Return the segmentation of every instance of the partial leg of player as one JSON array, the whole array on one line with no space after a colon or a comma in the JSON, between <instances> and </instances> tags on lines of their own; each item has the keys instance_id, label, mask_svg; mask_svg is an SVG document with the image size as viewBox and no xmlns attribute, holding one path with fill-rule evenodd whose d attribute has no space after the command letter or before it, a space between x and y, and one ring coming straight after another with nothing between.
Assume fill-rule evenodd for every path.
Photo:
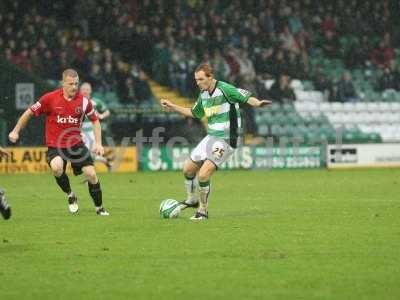
<instances>
[{"instance_id":1,"label":"partial leg of player","mask_svg":"<svg viewBox=\"0 0 400 300\"><path fill-rule=\"evenodd\" d=\"M198 181L196 175L199 169L199 165L195 163L191 160L187 160L185 163L183 172L184 172L185 179L184 184L185 182L185 187L187 194L187 198L186 200L181 202L182 207L180 209L184 209L188 207L192 207L196 208L199 206L198 183Z\"/></svg>"},{"instance_id":2,"label":"partial leg of player","mask_svg":"<svg viewBox=\"0 0 400 300\"><path fill-rule=\"evenodd\" d=\"M69 211L73 214L77 213L79 209L77 196L75 194L71 189L70 182L68 177L64 171L64 162L61 156L56 155L53 159L52 157L50 161L50 166L52 170L53 174L58 185L63 192L67 194L68 206ZM53 150L49 150L47 155L52 155Z\"/></svg>"},{"instance_id":3,"label":"partial leg of player","mask_svg":"<svg viewBox=\"0 0 400 300\"><path fill-rule=\"evenodd\" d=\"M108 216L109 214L104 208L102 205L102 192L101 188L100 183L97 177L94 166L90 165L89 165L82 168L83 172L85 175L88 181L88 185L89 193L93 200L95 207L97 215L104 216Z\"/></svg>"},{"instance_id":4,"label":"partial leg of player","mask_svg":"<svg viewBox=\"0 0 400 300\"><path fill-rule=\"evenodd\" d=\"M199 207L197 211L193 217L190 218L193 220L199 220L208 219L208 202L211 189L210 184L210 179L212 174L216 171L216 167L214 163L209 160L206 160L200 169L198 174L199 182L199 194L200 196Z\"/></svg>"}]
</instances>

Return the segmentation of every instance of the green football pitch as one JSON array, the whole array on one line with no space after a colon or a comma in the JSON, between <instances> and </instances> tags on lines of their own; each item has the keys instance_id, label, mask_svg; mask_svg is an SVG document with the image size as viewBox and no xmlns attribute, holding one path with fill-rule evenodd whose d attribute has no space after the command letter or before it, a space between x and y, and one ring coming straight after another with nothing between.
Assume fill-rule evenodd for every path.
<instances>
[{"instance_id":1,"label":"green football pitch","mask_svg":"<svg viewBox=\"0 0 400 300\"><path fill-rule=\"evenodd\" d=\"M159 217L159 203L166 198L182 200L184 193L181 173L165 173L100 174L105 206L110 212L109 218L96 216L82 178L71 178L72 187L79 196L80 210L78 215L73 216L68 213L66 200L50 175L0 175L0 185L6 189L8 198L13 208L13 217L7 221L0 220L0 299L264 299L400 299L400 169L376 169L339 171L317 170L277 171L220 171L213 179L213 189L210 201L210 220L197 223L189 220L193 210L184 210L178 219L164 220Z\"/></svg>"}]
</instances>

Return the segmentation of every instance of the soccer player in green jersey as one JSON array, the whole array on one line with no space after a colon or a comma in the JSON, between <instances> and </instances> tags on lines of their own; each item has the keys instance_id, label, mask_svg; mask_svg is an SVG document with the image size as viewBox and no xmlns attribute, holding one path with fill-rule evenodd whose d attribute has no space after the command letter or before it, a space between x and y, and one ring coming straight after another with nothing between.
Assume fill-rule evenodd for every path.
<instances>
[{"instance_id":1,"label":"soccer player in green jersey","mask_svg":"<svg viewBox=\"0 0 400 300\"><path fill-rule=\"evenodd\" d=\"M92 96L92 88L90 83L86 82L81 84L80 90L81 94L86 97L91 101L94 108L97 114L97 116L101 123L103 133L105 130L105 126L104 121L110 116L110 112L106 105L102 100ZM92 124L87 118L82 125L82 137L85 144L88 149L91 150L95 142L94 134ZM93 157L95 161L99 161L105 164L108 170L111 171L112 167L112 162L113 158L106 155L102 156L96 155Z\"/></svg>"},{"instance_id":2,"label":"soccer player in green jersey","mask_svg":"<svg viewBox=\"0 0 400 300\"><path fill-rule=\"evenodd\" d=\"M11 216L11 208L7 202L4 191L1 187L0 190L0 212L4 219L8 220ZM0 157L5 156L9 155L8 154L7 150L1 147L0 148Z\"/></svg>"},{"instance_id":3,"label":"soccer player in green jersey","mask_svg":"<svg viewBox=\"0 0 400 300\"><path fill-rule=\"evenodd\" d=\"M219 81L214 78L212 68L209 64L203 63L198 66L194 73L196 83L201 91L195 104L192 108L187 108L179 106L166 99L161 99L161 105L166 108L179 113L187 117L200 118L206 117L208 125L207 132L207 136L197 145L184 165L183 171L185 178L185 185L187 193L187 200L182 202L182 208L191 207L199 207L191 220L203 220L208 218L208 203L210 191L210 178L220 165L226 161L231 156L238 144L239 133L241 126L241 119L239 105L246 103L254 107L261 107L273 103L268 100L260 100L252 96L251 92L237 88L225 82ZM198 184L199 198L196 194Z\"/></svg>"}]
</instances>

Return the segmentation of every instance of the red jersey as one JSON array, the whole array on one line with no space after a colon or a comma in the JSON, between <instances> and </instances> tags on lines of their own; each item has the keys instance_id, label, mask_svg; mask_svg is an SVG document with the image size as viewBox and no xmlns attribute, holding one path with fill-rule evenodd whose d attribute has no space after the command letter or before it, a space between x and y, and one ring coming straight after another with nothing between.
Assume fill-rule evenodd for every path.
<instances>
[{"instance_id":1,"label":"red jersey","mask_svg":"<svg viewBox=\"0 0 400 300\"><path fill-rule=\"evenodd\" d=\"M81 128L82 122L86 115L93 123L98 119L91 101L78 92L73 99L69 101L64 98L62 88L61 88L45 94L34 104L29 108L36 117L42 114L46 114L46 124L45 128L46 132L46 144L48 147L63 148L69 148L81 142L82 142L81 133Z\"/></svg>"}]
</instances>

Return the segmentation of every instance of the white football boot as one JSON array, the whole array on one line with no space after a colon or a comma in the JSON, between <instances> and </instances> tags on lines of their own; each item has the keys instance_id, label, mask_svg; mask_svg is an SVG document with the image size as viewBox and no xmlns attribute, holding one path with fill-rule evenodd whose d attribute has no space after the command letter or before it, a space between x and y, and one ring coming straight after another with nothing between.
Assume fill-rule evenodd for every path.
<instances>
[{"instance_id":1,"label":"white football boot","mask_svg":"<svg viewBox=\"0 0 400 300\"><path fill-rule=\"evenodd\" d=\"M68 196L68 208L70 212L70 213L75 214L77 213L79 209L77 196L76 196L74 192L71 192Z\"/></svg>"}]
</instances>

